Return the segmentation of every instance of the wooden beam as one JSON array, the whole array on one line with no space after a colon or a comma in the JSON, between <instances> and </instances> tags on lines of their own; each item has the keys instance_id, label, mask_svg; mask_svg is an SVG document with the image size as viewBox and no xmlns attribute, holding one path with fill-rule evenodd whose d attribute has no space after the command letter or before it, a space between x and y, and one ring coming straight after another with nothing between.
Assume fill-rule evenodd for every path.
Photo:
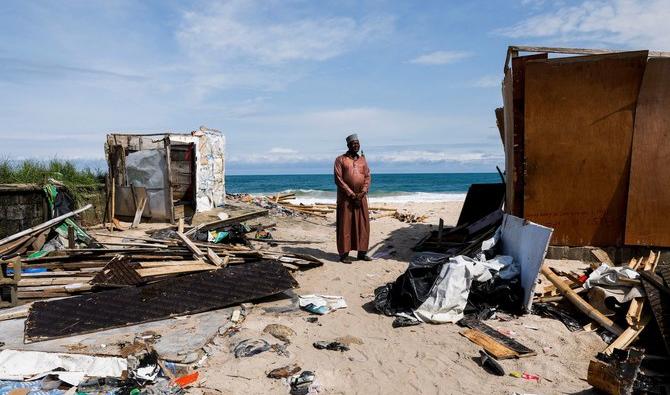
<instances>
[{"instance_id":1,"label":"wooden beam","mask_svg":"<svg viewBox=\"0 0 670 395\"><path fill-rule=\"evenodd\" d=\"M140 201L137 207L134 218L132 224L129 228L135 228L140 224L142 215L146 205L147 201L147 195L140 197Z\"/></svg>"},{"instance_id":2,"label":"wooden beam","mask_svg":"<svg viewBox=\"0 0 670 395\"><path fill-rule=\"evenodd\" d=\"M615 348L624 349L628 347L639 335L645 328L652 316L648 313L642 316L640 324L637 328L629 327L603 351L606 354L611 354Z\"/></svg>"},{"instance_id":3,"label":"wooden beam","mask_svg":"<svg viewBox=\"0 0 670 395\"><path fill-rule=\"evenodd\" d=\"M197 258L201 258L205 256L205 253L202 252L185 234L181 232L177 232L177 235L186 246Z\"/></svg>"},{"instance_id":4,"label":"wooden beam","mask_svg":"<svg viewBox=\"0 0 670 395\"><path fill-rule=\"evenodd\" d=\"M207 256L211 263L219 267L223 265L223 261L211 248L207 248Z\"/></svg>"},{"instance_id":5,"label":"wooden beam","mask_svg":"<svg viewBox=\"0 0 670 395\"><path fill-rule=\"evenodd\" d=\"M235 217L231 217L224 220L219 220L199 225L184 233L186 235L190 235L194 233L199 230L206 230L204 231L220 228L227 226L232 225L249 220L268 215L268 210L260 210L249 213L240 215Z\"/></svg>"},{"instance_id":6,"label":"wooden beam","mask_svg":"<svg viewBox=\"0 0 670 395\"><path fill-rule=\"evenodd\" d=\"M188 265L170 266L160 267L141 269L136 269L137 274L141 277L149 277L160 276L168 274L190 273L191 272L214 270L218 267L204 263L201 264Z\"/></svg>"},{"instance_id":7,"label":"wooden beam","mask_svg":"<svg viewBox=\"0 0 670 395\"><path fill-rule=\"evenodd\" d=\"M549 266L543 264L541 271L544 276L569 300L580 310L596 322L616 335L619 335L624 331L611 320L589 304L574 291L569 287L553 272Z\"/></svg>"}]
</instances>

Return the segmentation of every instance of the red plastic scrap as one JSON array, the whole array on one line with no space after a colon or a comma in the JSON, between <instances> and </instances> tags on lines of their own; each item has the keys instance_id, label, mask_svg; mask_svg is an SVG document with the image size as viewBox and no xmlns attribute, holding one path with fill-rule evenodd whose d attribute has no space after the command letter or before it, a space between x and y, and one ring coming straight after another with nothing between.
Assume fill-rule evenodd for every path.
<instances>
[{"instance_id":1,"label":"red plastic scrap","mask_svg":"<svg viewBox=\"0 0 670 395\"><path fill-rule=\"evenodd\" d=\"M194 373L186 375L180 377L175 379L174 382L175 383L181 387L185 387L193 383L198 380L199 374L198 372L194 372Z\"/></svg>"}]
</instances>

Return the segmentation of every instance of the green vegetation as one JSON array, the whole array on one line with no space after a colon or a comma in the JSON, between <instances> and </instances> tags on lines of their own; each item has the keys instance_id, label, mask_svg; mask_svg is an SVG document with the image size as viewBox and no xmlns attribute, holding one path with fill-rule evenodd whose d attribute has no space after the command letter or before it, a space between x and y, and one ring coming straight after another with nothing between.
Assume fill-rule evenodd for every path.
<instances>
[{"instance_id":1,"label":"green vegetation","mask_svg":"<svg viewBox=\"0 0 670 395\"><path fill-rule=\"evenodd\" d=\"M70 161L65 160L53 159L46 161L30 160L20 161L12 161L5 159L0 161L0 184L36 184L43 186L49 183L51 178L64 186L77 203L81 203L85 198L87 192L98 187L105 182L105 173L98 171L94 171L88 168L80 170Z\"/></svg>"},{"instance_id":2,"label":"green vegetation","mask_svg":"<svg viewBox=\"0 0 670 395\"><path fill-rule=\"evenodd\" d=\"M47 183L50 177L66 185L79 186L96 186L104 181L105 174L99 171L93 171L88 168L78 170L72 162L64 160L54 159L47 161L27 160L14 163L6 159L0 161L0 184L36 184L43 185Z\"/></svg>"}]
</instances>

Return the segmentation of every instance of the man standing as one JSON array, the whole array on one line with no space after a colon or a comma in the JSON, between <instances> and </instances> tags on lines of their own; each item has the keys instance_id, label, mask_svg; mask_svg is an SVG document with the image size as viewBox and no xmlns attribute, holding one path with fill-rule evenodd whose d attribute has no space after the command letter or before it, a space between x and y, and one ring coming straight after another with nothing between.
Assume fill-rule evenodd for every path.
<instances>
[{"instance_id":1,"label":"man standing","mask_svg":"<svg viewBox=\"0 0 670 395\"><path fill-rule=\"evenodd\" d=\"M370 228L367 195L371 181L370 172L365 157L358 154L360 147L357 134L352 134L346 138L348 151L335 159L334 170L335 182L337 186L337 245L341 263L353 263L348 253L353 250L358 251L357 260L371 261L371 259L367 254L369 243L369 232Z\"/></svg>"}]
</instances>

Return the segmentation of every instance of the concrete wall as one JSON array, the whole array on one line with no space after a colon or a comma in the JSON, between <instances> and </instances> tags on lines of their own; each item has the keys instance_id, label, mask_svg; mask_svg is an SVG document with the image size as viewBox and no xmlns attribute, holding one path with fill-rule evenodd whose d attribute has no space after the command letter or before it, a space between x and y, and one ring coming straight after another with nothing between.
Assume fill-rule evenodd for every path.
<instances>
[{"instance_id":1,"label":"concrete wall","mask_svg":"<svg viewBox=\"0 0 670 395\"><path fill-rule=\"evenodd\" d=\"M0 184L0 239L44 222L49 219L49 213L47 199L42 187L38 185L12 184ZM93 204L93 208L82 213L79 222L86 227L102 222L105 206L105 193L104 188L98 188L82 194L85 202Z\"/></svg>"},{"instance_id":2,"label":"concrete wall","mask_svg":"<svg viewBox=\"0 0 670 395\"><path fill-rule=\"evenodd\" d=\"M41 223L45 221L48 215L48 210L47 201L44 193L40 187L35 185L0 185L0 239Z\"/></svg>"}]
</instances>

